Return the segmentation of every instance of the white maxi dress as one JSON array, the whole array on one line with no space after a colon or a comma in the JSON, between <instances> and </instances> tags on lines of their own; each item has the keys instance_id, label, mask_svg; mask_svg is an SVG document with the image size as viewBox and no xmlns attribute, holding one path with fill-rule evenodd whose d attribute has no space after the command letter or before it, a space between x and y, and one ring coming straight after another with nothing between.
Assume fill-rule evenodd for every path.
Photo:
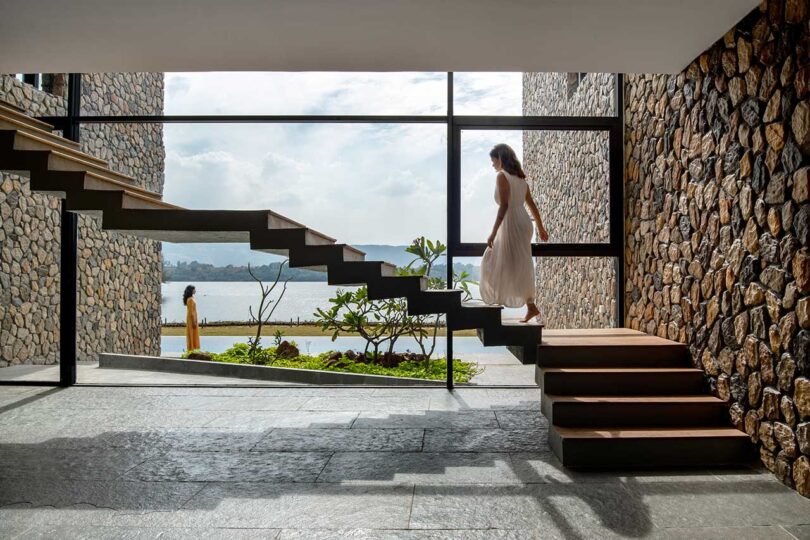
<instances>
[{"instance_id":1,"label":"white maxi dress","mask_svg":"<svg viewBox=\"0 0 810 540\"><path fill-rule=\"evenodd\" d=\"M535 301L535 280L534 267L531 254L531 245L533 234L533 224L525 206L525 200L528 188L526 181L505 171L499 171L504 174L509 184L509 197L508 208L494 239L492 247L487 247L483 255L480 272L480 292L482 300L488 304L497 304L513 308L520 307L526 304L528 300ZM496 185L495 200L500 206L500 196Z\"/></svg>"}]
</instances>

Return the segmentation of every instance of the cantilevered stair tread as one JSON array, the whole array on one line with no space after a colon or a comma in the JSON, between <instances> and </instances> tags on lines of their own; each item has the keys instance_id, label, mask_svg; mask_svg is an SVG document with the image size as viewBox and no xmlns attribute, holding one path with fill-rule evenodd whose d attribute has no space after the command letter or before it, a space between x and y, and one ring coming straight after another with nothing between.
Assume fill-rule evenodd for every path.
<instances>
[{"instance_id":1,"label":"cantilevered stair tread","mask_svg":"<svg viewBox=\"0 0 810 540\"><path fill-rule=\"evenodd\" d=\"M4 118L11 122L12 121L17 125L24 128L49 133L54 129L52 125L26 114L24 111L15 105L0 99L0 119ZM70 142L78 148L78 144L72 141Z\"/></svg>"},{"instance_id":2,"label":"cantilevered stair tread","mask_svg":"<svg viewBox=\"0 0 810 540\"><path fill-rule=\"evenodd\" d=\"M7 131L13 131L15 135L14 149L23 150L58 150L67 154L76 156L83 160L94 163L103 167L108 167L108 163L104 160L83 152L78 144L73 141L52 133L27 127L12 127L14 123L0 116L0 129ZM4 124L11 124L8 128Z\"/></svg>"}]
</instances>

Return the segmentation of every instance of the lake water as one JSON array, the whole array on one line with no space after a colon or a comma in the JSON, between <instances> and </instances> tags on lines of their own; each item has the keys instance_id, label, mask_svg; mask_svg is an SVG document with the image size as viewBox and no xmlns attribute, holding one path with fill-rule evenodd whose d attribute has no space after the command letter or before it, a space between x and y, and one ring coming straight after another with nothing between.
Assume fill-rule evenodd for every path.
<instances>
[{"instance_id":1,"label":"lake water","mask_svg":"<svg viewBox=\"0 0 810 540\"><path fill-rule=\"evenodd\" d=\"M260 296L259 284L252 282L198 282L194 284L197 290L195 298L197 303L198 316L200 320L215 321L248 321L250 318L248 310L251 305L256 312ZM272 316L272 321L288 321L293 320L310 321L314 320L313 314L318 307L325 308L329 306L328 299L334 296L338 288L346 290L355 288L344 286L333 286L323 282L289 282L283 298ZM169 322L185 322L186 309L182 302L182 294L187 282L168 282L162 284L162 320ZM521 309L505 309L504 314L511 317L522 315ZM471 287L474 297L478 296L477 287Z\"/></svg>"}]
</instances>

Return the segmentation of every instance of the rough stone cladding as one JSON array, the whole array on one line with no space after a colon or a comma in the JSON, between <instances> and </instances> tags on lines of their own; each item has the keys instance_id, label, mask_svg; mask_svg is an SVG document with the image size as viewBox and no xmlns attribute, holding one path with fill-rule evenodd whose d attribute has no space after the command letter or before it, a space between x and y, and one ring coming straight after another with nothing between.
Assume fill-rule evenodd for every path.
<instances>
[{"instance_id":1,"label":"rough stone cladding","mask_svg":"<svg viewBox=\"0 0 810 540\"><path fill-rule=\"evenodd\" d=\"M810 496L810 204L808 200L808 158L810 154L810 37L807 0L774 0L761 5L678 75L633 75L626 77L625 148L626 172L626 326L689 344L694 364L703 369L714 393L729 404L731 423L747 432L758 446L762 462L783 482Z\"/></svg>"},{"instance_id":2,"label":"rough stone cladding","mask_svg":"<svg viewBox=\"0 0 810 540\"><path fill-rule=\"evenodd\" d=\"M0 210L3 219L0 240L0 365L57 363L59 358L60 222L60 201L52 197L30 193L27 178L1 173ZM102 231L95 219L81 215L79 222L78 355L80 361L94 361L98 353L112 351L142 354L160 354L161 254L160 243ZM108 161L112 169L132 176L147 189L162 192L165 156L162 125L112 124L85 124L81 130L81 144L84 151ZM161 114L163 110L163 75L159 73L127 73L123 74L85 74L82 78L82 114ZM0 97L35 115L65 115L66 98L41 91L10 76L0 77Z\"/></svg>"},{"instance_id":3,"label":"rough stone cladding","mask_svg":"<svg viewBox=\"0 0 810 540\"><path fill-rule=\"evenodd\" d=\"M534 198L538 205L551 242L596 243L609 241L608 166L608 132L524 130L523 139L523 163ZM614 325L615 309L615 261L611 258L556 258L540 257L536 259L537 302L547 326L558 328L607 327ZM525 115L556 116L608 116L614 114L614 77L610 74L589 74L579 78L575 89L570 89L567 73L525 73L523 80L523 109Z\"/></svg>"}]
</instances>

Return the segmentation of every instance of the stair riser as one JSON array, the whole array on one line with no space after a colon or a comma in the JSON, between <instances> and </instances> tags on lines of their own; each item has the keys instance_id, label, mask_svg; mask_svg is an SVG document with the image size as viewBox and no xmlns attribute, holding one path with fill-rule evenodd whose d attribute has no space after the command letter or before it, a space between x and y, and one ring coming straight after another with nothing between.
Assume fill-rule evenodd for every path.
<instances>
[{"instance_id":1,"label":"stair riser","mask_svg":"<svg viewBox=\"0 0 810 540\"><path fill-rule=\"evenodd\" d=\"M80 149L71 144L68 140L59 137L46 135L42 133L32 134L33 137L25 136L27 135L20 130L15 131L13 147L16 150L40 150L49 151L50 149L55 148L62 152L79 155ZM87 160L103 167L106 165L104 161L92 156L81 154L81 159ZM0 119L0 129L3 129L3 121Z\"/></svg>"},{"instance_id":2,"label":"stair riser","mask_svg":"<svg viewBox=\"0 0 810 540\"><path fill-rule=\"evenodd\" d=\"M368 294L370 299L377 300L407 297L418 294L423 290L419 280L406 277L393 277L368 281Z\"/></svg>"},{"instance_id":3,"label":"stair riser","mask_svg":"<svg viewBox=\"0 0 810 540\"><path fill-rule=\"evenodd\" d=\"M666 403L608 403L556 402L543 395L541 409L543 413L553 425L564 427L602 428L611 427L643 427L647 426L664 427L684 427L728 425L728 412L724 403L690 403L686 402Z\"/></svg>"},{"instance_id":4,"label":"stair riser","mask_svg":"<svg viewBox=\"0 0 810 540\"><path fill-rule=\"evenodd\" d=\"M408 315L439 314L446 314L448 311L460 309L461 303L461 293L427 293L415 296L408 299Z\"/></svg>"},{"instance_id":5,"label":"stair riser","mask_svg":"<svg viewBox=\"0 0 810 540\"><path fill-rule=\"evenodd\" d=\"M650 346L607 347L603 346L540 347L538 353L538 364L542 367L592 367L596 368L623 367L692 367L688 358L688 352L685 347L675 346Z\"/></svg>"},{"instance_id":6,"label":"stair riser","mask_svg":"<svg viewBox=\"0 0 810 540\"><path fill-rule=\"evenodd\" d=\"M678 467L742 466L752 463L754 458L753 447L746 438L710 437L679 438L617 439L600 438L586 439L562 438L552 426L549 431L549 442L552 450L565 467L588 469Z\"/></svg>"},{"instance_id":7,"label":"stair riser","mask_svg":"<svg viewBox=\"0 0 810 540\"><path fill-rule=\"evenodd\" d=\"M507 348L510 353L524 365L529 365L536 364L537 359L536 354L537 347L533 343L524 346L516 345L507 345Z\"/></svg>"},{"instance_id":8,"label":"stair riser","mask_svg":"<svg viewBox=\"0 0 810 540\"><path fill-rule=\"evenodd\" d=\"M652 396L675 395L703 395L708 392L701 372L675 373L646 373L642 374L630 373L611 374L605 373L550 373L538 367L535 372L535 379L538 385L544 392L554 395L589 396L617 396L626 395Z\"/></svg>"},{"instance_id":9,"label":"stair riser","mask_svg":"<svg viewBox=\"0 0 810 540\"><path fill-rule=\"evenodd\" d=\"M5 149L0 149L0 170L7 172L28 176L33 176L39 174L47 174L47 152L29 152L9 151Z\"/></svg>"},{"instance_id":10,"label":"stair riser","mask_svg":"<svg viewBox=\"0 0 810 540\"><path fill-rule=\"evenodd\" d=\"M336 263L347 261L357 261L362 260L362 256L357 255L354 251L342 246L311 246L293 250L290 252L289 263L289 267L320 267ZM258 249L276 249L274 248L255 248Z\"/></svg>"},{"instance_id":11,"label":"stair riser","mask_svg":"<svg viewBox=\"0 0 810 540\"><path fill-rule=\"evenodd\" d=\"M373 262L368 263L344 264L337 264L329 265L328 278L329 285L361 285L380 276L381 268L379 263Z\"/></svg>"},{"instance_id":12,"label":"stair riser","mask_svg":"<svg viewBox=\"0 0 810 540\"><path fill-rule=\"evenodd\" d=\"M499 309L485 308L462 307L449 317L448 326L451 330L474 329L492 327L501 324L501 314Z\"/></svg>"}]
</instances>

